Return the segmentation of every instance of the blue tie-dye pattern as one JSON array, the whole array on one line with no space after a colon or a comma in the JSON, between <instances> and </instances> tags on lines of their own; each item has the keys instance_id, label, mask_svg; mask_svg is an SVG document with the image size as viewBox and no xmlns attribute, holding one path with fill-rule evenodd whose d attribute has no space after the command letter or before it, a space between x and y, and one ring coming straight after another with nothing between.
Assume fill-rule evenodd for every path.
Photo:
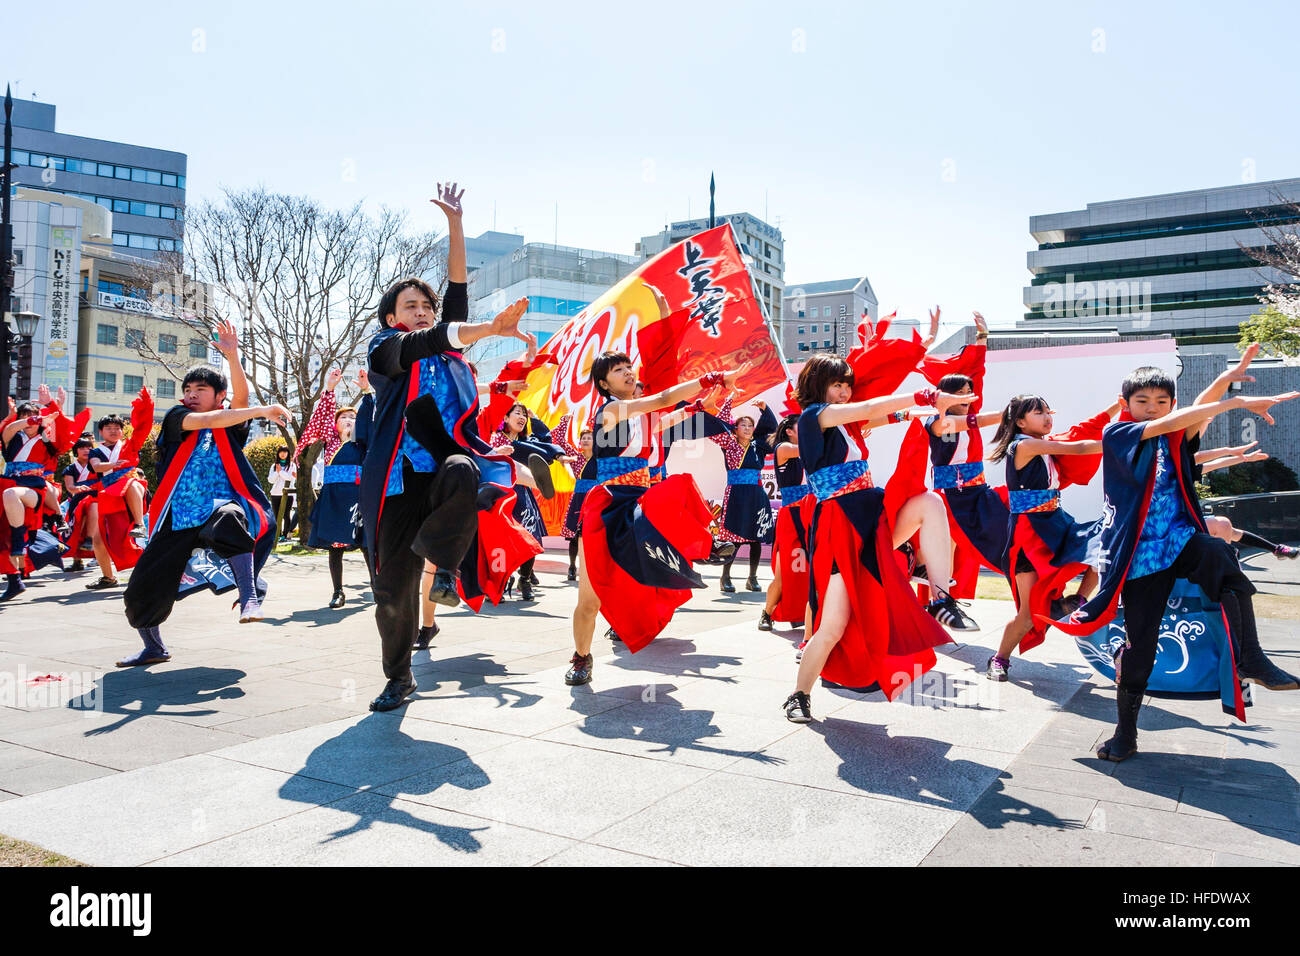
<instances>
[{"instance_id":1,"label":"blue tie-dye pattern","mask_svg":"<svg viewBox=\"0 0 1300 956\"><path fill-rule=\"evenodd\" d=\"M461 402L445 357L439 355L420 360L417 366L419 377L417 396L433 395L446 427L450 430L466 411ZM402 457L409 461L414 472L433 473L436 469L436 463L431 454L405 430L399 446L399 455L390 471L384 496L403 493L402 468Z\"/></svg>"},{"instance_id":2,"label":"blue tie-dye pattern","mask_svg":"<svg viewBox=\"0 0 1300 956\"><path fill-rule=\"evenodd\" d=\"M1128 574L1128 578L1136 578L1166 569L1173 563L1196 529L1186 516L1176 472L1171 459L1167 438L1161 435L1158 439L1155 480L1150 503L1140 538L1137 544Z\"/></svg>"},{"instance_id":3,"label":"blue tie-dye pattern","mask_svg":"<svg viewBox=\"0 0 1300 956\"><path fill-rule=\"evenodd\" d=\"M213 504L237 499L227 474L211 430L204 429L199 432L195 447L175 485L170 503L173 530L197 527L206 522L214 510Z\"/></svg>"}]
</instances>

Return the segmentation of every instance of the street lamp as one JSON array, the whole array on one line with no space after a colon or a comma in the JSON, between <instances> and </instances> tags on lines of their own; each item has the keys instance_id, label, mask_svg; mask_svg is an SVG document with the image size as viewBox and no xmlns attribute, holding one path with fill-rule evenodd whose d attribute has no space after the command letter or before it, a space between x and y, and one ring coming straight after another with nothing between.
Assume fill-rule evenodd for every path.
<instances>
[{"instance_id":1,"label":"street lamp","mask_svg":"<svg viewBox=\"0 0 1300 956\"><path fill-rule=\"evenodd\" d=\"M22 338L30 338L34 336L41 317L38 313L20 311L11 313L0 320L0 408L7 404L9 396L9 380L12 373L10 358L10 346L19 344ZM17 329L16 334L10 327L8 320L9 315L13 318Z\"/></svg>"},{"instance_id":2,"label":"street lamp","mask_svg":"<svg viewBox=\"0 0 1300 956\"><path fill-rule=\"evenodd\" d=\"M15 321L18 336L26 338L34 337L41 317L38 313L23 311L11 313Z\"/></svg>"}]
</instances>

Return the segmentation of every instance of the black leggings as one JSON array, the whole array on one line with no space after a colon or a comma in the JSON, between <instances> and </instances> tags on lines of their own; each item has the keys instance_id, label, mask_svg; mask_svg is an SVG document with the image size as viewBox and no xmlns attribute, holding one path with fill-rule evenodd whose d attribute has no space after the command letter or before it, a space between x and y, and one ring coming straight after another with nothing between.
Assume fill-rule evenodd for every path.
<instances>
[{"instance_id":1,"label":"black leggings","mask_svg":"<svg viewBox=\"0 0 1300 956\"><path fill-rule=\"evenodd\" d=\"M284 514L282 525L281 536L288 537L292 529L296 524L295 496L290 494L284 508ZM271 495L270 499L272 506L272 517L278 517L282 499L285 495Z\"/></svg>"},{"instance_id":2,"label":"black leggings","mask_svg":"<svg viewBox=\"0 0 1300 956\"><path fill-rule=\"evenodd\" d=\"M570 569L575 568L577 559L580 538L577 535L569 540L568 549Z\"/></svg>"},{"instance_id":3,"label":"black leggings","mask_svg":"<svg viewBox=\"0 0 1300 956\"><path fill-rule=\"evenodd\" d=\"M749 559L749 577L756 577L761 558L761 543L757 541L748 542L750 550ZM736 551L723 562L723 575L729 577L733 562L744 542L736 544Z\"/></svg>"},{"instance_id":4,"label":"black leggings","mask_svg":"<svg viewBox=\"0 0 1300 956\"><path fill-rule=\"evenodd\" d=\"M329 551L328 561L331 578L334 590L338 591L342 589L342 576L344 548L331 547ZM366 561L369 572L370 564L368 554L365 548L361 548L362 555Z\"/></svg>"},{"instance_id":5,"label":"black leggings","mask_svg":"<svg viewBox=\"0 0 1300 956\"><path fill-rule=\"evenodd\" d=\"M533 573L534 567L535 557L529 559L520 566L518 573L521 580L528 580Z\"/></svg>"}]
</instances>

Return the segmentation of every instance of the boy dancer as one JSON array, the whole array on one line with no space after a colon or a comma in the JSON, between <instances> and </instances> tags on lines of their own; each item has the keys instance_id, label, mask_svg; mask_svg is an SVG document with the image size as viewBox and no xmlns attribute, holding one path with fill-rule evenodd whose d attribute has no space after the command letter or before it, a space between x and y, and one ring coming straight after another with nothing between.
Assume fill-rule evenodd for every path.
<instances>
[{"instance_id":1,"label":"boy dancer","mask_svg":"<svg viewBox=\"0 0 1300 956\"><path fill-rule=\"evenodd\" d=\"M361 477L360 506L367 545L374 562L373 590L387 686L369 707L383 712L400 706L417 687L409 666L419 618L419 584L425 559L438 567L429 598L452 607L458 603L456 573L471 551L479 525L479 478L498 486L500 491L485 489L487 508L501 508L517 478L508 454L493 453L477 432L477 385L459 350L493 335L529 340L517 326L527 307L527 299L518 300L490 322L469 324L461 195L454 186L439 186L436 204L446 213L449 226L448 287L438 323L439 296L421 278L402 279L386 291L377 310L381 328L369 345L368 375L376 394ZM527 558L514 540L502 543L503 560L491 571L510 573Z\"/></svg>"},{"instance_id":2,"label":"boy dancer","mask_svg":"<svg viewBox=\"0 0 1300 956\"><path fill-rule=\"evenodd\" d=\"M240 623L262 619L256 577L275 543L275 529L269 501L243 452L250 420L265 417L273 424L288 424L288 411L279 405L247 407L248 387L238 356L232 328L228 339L223 333L218 343L230 364L231 381L212 367L194 367L183 379L181 402L166 414L157 440L159 487L149 510L149 539L123 594L128 622L140 632L144 646L137 655L117 662L118 667L146 665L171 660L158 630L178 598L208 585L218 594L238 586L241 611ZM229 387L232 407L222 407ZM197 548L203 554L191 560Z\"/></svg>"},{"instance_id":3,"label":"boy dancer","mask_svg":"<svg viewBox=\"0 0 1300 956\"><path fill-rule=\"evenodd\" d=\"M1127 414L1105 429L1102 440L1104 505L1100 530L1103 573L1098 593L1063 622L1051 622L1069 634L1089 634L1112 618L1122 595L1127 639L1116 656L1117 724L1114 735L1096 751L1099 758L1120 762L1137 752L1137 717L1155 657L1160 623L1176 578L1184 578L1200 586L1211 600L1221 604L1231 638L1236 677L1277 690L1300 688L1295 679L1272 664L1259 647L1250 595L1255 591L1226 542L1207 534L1193 485L1193 456L1201 424L1226 411L1243 409L1274 423L1268 411L1272 405L1299 397L1300 393L1210 401L1174 412L1175 382L1161 369L1143 366L1124 379L1120 401ZM1237 717L1244 719L1239 685L1234 682Z\"/></svg>"}]
</instances>

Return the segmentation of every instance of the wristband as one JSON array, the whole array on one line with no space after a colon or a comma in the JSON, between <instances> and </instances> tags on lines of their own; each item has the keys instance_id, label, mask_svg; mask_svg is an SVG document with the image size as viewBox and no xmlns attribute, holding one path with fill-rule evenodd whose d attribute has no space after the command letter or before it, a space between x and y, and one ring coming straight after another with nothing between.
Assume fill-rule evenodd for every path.
<instances>
[{"instance_id":1,"label":"wristband","mask_svg":"<svg viewBox=\"0 0 1300 956\"><path fill-rule=\"evenodd\" d=\"M501 395L506 394L507 388L507 383L503 381L501 382L495 382L491 383L491 390L493 394Z\"/></svg>"},{"instance_id":2,"label":"wristband","mask_svg":"<svg viewBox=\"0 0 1300 956\"><path fill-rule=\"evenodd\" d=\"M937 391L932 388L917 390L913 396L916 404L922 406L933 406L937 397Z\"/></svg>"},{"instance_id":3,"label":"wristband","mask_svg":"<svg viewBox=\"0 0 1300 956\"><path fill-rule=\"evenodd\" d=\"M911 414L910 410L904 409L890 414L888 418L891 422L898 423L906 421L911 418Z\"/></svg>"},{"instance_id":4,"label":"wristband","mask_svg":"<svg viewBox=\"0 0 1300 956\"><path fill-rule=\"evenodd\" d=\"M698 399L686 407L686 410L692 414L699 413L705 411L704 405L702 400Z\"/></svg>"},{"instance_id":5,"label":"wristband","mask_svg":"<svg viewBox=\"0 0 1300 956\"><path fill-rule=\"evenodd\" d=\"M698 379L698 384L702 391L714 387L721 387L725 385L725 377L724 373L715 371L707 373Z\"/></svg>"},{"instance_id":6,"label":"wristband","mask_svg":"<svg viewBox=\"0 0 1300 956\"><path fill-rule=\"evenodd\" d=\"M979 427L977 414L971 413L966 416L966 421L968 430L973 431L977 431Z\"/></svg>"}]
</instances>

